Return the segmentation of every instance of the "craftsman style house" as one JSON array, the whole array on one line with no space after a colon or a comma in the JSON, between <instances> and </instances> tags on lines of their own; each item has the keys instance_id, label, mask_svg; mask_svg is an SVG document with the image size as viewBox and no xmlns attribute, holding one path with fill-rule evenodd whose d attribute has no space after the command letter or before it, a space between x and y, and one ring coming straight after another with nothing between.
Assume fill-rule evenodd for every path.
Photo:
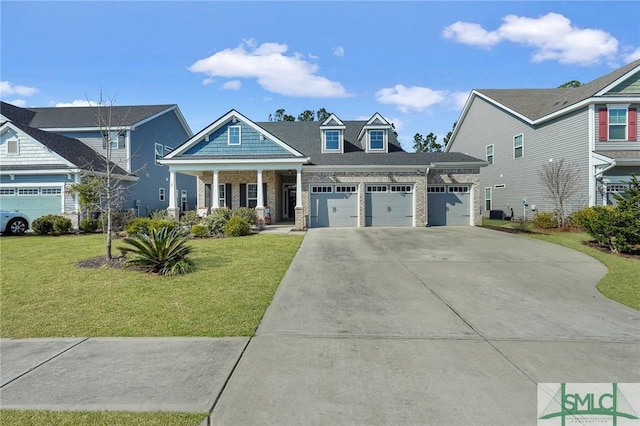
<instances>
[{"instance_id":1,"label":"craftsman style house","mask_svg":"<svg viewBox=\"0 0 640 426\"><path fill-rule=\"evenodd\" d=\"M170 167L169 211L178 214L177 176L189 175L197 177L198 209L203 215L219 207L255 207L259 216L270 222L293 220L297 229L312 227L331 227L461 225L479 224L480 217L476 214L479 206L479 170L486 162L460 153L409 153L402 150L393 126L379 114L374 114L367 121L343 121L334 113L321 122L254 122L233 109L214 121L158 162Z\"/></svg>"},{"instance_id":2,"label":"craftsman style house","mask_svg":"<svg viewBox=\"0 0 640 426\"><path fill-rule=\"evenodd\" d=\"M637 110L640 105L640 61L635 61L595 80L576 88L538 89L481 89L473 90L465 105L447 148L486 160L489 165L480 172L480 183L485 215L491 210L515 211L516 216L526 215L533 208L542 211L553 211L553 201L546 194L538 174L547 163L563 160L579 173L580 187L577 195L570 201L569 210L575 210L585 206L615 204L613 194L624 192L632 173L640 176L640 145L637 128Z\"/></svg>"},{"instance_id":3,"label":"craftsman style house","mask_svg":"<svg viewBox=\"0 0 640 426\"><path fill-rule=\"evenodd\" d=\"M21 108L2 102L0 128L0 205L2 209L19 209L33 219L49 213L66 215L77 221L79 209L76 199L67 194L69 186L88 175L104 173L108 148L114 172L125 179L127 189L121 209L134 211L138 216L168 208L169 171L159 161L166 153L193 135L176 105L120 106L109 107L108 122L97 119L99 108L92 107L38 108ZM176 191L179 196L178 205L182 210L194 209L196 202L196 183L194 177L182 176L176 181Z\"/></svg>"}]
</instances>

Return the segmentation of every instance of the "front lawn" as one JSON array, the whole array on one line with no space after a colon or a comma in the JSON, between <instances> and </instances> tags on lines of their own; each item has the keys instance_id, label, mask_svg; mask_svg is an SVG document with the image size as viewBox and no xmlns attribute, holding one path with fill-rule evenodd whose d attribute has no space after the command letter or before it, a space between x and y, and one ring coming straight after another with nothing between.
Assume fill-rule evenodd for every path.
<instances>
[{"instance_id":1,"label":"front lawn","mask_svg":"<svg viewBox=\"0 0 640 426\"><path fill-rule=\"evenodd\" d=\"M557 244L588 254L603 263L610 270L600 281L597 285L597 289L604 295L613 300L640 311L640 263L640 259L621 256L600 250L585 244L593 239L588 234L579 232L536 231L522 234L529 237ZM511 222L483 219L483 226L499 226L514 228L517 224ZM533 230L530 224L528 229Z\"/></svg>"},{"instance_id":2,"label":"front lawn","mask_svg":"<svg viewBox=\"0 0 640 426\"><path fill-rule=\"evenodd\" d=\"M58 411L20 410L0 410L0 423L6 425L35 425L40 424L44 425L71 426L119 425L163 426L186 426L190 425L197 426L206 418L207 414L158 412L154 413L132 412L80 412Z\"/></svg>"},{"instance_id":3,"label":"front lawn","mask_svg":"<svg viewBox=\"0 0 640 426\"><path fill-rule=\"evenodd\" d=\"M183 276L163 277L127 269L91 269L78 267L77 262L104 254L102 234L91 235L48 237L38 236L4 237L0 239L0 275L1 279L0 334L2 338L59 337L211 336L249 336L253 334L301 242L302 236L257 234L248 237L192 240L194 251L191 256L197 268L195 272ZM121 240L114 240L114 254L118 253L117 247L123 244Z\"/></svg>"}]
</instances>

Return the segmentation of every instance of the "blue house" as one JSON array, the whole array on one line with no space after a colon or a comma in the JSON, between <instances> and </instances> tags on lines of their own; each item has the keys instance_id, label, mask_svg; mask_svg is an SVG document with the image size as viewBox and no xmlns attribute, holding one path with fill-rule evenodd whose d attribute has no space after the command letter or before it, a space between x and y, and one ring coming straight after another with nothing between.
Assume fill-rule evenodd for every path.
<instances>
[{"instance_id":1,"label":"blue house","mask_svg":"<svg viewBox=\"0 0 640 426\"><path fill-rule=\"evenodd\" d=\"M108 109L108 122L100 114L101 108L91 107L42 108L21 108L2 102L0 110L0 206L4 209L22 209L33 219L48 213L64 214L76 219L79 211L78 201L66 195L69 185L81 180L83 176L100 173L100 162L104 168L106 154L117 168L115 172L127 178L128 188L120 209L133 211L139 216L168 208L169 168L160 164L159 159L193 135L177 105L113 106ZM181 176L176 181L179 208L183 210L194 209L196 205L196 180L189 176Z\"/></svg>"}]
</instances>

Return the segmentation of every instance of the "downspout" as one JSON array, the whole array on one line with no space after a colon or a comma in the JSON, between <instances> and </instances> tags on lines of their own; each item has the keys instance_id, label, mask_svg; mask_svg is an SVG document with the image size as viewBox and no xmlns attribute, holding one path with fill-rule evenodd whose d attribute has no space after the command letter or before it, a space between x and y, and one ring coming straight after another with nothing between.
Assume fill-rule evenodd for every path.
<instances>
[{"instance_id":1,"label":"downspout","mask_svg":"<svg viewBox=\"0 0 640 426\"><path fill-rule=\"evenodd\" d=\"M590 103L588 110L588 127L589 125L588 134L589 141L588 150L588 168L589 166L588 180L589 206L595 206L597 198L596 179L596 175L593 173L595 169L593 154L595 151L595 105Z\"/></svg>"},{"instance_id":2,"label":"downspout","mask_svg":"<svg viewBox=\"0 0 640 426\"><path fill-rule=\"evenodd\" d=\"M425 227L429 226L428 219L428 175L431 167L427 167L425 171Z\"/></svg>"}]
</instances>

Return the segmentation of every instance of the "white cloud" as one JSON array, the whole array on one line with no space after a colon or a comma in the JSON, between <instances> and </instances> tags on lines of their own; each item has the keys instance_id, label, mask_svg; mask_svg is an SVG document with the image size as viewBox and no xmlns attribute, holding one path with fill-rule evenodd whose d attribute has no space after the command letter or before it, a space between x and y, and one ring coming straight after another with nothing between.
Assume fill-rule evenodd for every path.
<instances>
[{"instance_id":1,"label":"white cloud","mask_svg":"<svg viewBox=\"0 0 640 426\"><path fill-rule=\"evenodd\" d=\"M628 52L623 55L623 59L626 63L630 63L640 59L640 47Z\"/></svg>"},{"instance_id":2,"label":"white cloud","mask_svg":"<svg viewBox=\"0 0 640 426\"><path fill-rule=\"evenodd\" d=\"M227 90L238 90L241 88L242 84L239 80L231 80L222 84L221 88Z\"/></svg>"},{"instance_id":3,"label":"white cloud","mask_svg":"<svg viewBox=\"0 0 640 426\"><path fill-rule=\"evenodd\" d=\"M378 91L375 95L378 102L385 104L392 104L397 106L400 111L406 113L412 110L421 111L433 105L441 102L445 99L446 91L438 91L423 87L416 86L408 87L398 84L391 88L384 88Z\"/></svg>"},{"instance_id":4,"label":"white cloud","mask_svg":"<svg viewBox=\"0 0 640 426\"><path fill-rule=\"evenodd\" d=\"M244 40L242 44L236 48L223 50L203 59L198 60L188 68L191 72L204 74L209 77L242 78L256 79L262 88L270 92L289 96L326 98L339 97L345 97L350 96L341 84L316 74L318 70L318 65L308 61L300 54L286 55L288 48L286 44L272 43L267 43L257 46L254 40Z\"/></svg>"},{"instance_id":5,"label":"white cloud","mask_svg":"<svg viewBox=\"0 0 640 426\"><path fill-rule=\"evenodd\" d=\"M478 24L465 22L457 22L445 28L442 33L443 37L455 40L460 43L487 48L504 41L511 42L533 47L532 61L537 62L556 60L561 63L588 65L600 63L605 59L612 60L618 52L618 40L607 32L597 29L582 29L574 26L568 18L556 13L549 13L538 18L532 18L509 15L504 17L502 25L494 31L487 31Z\"/></svg>"},{"instance_id":6,"label":"white cloud","mask_svg":"<svg viewBox=\"0 0 640 426\"><path fill-rule=\"evenodd\" d=\"M18 99L14 99L16 100L7 101L7 103L11 104L18 107L25 107L27 103L26 100Z\"/></svg>"},{"instance_id":7,"label":"white cloud","mask_svg":"<svg viewBox=\"0 0 640 426\"><path fill-rule=\"evenodd\" d=\"M76 99L71 102L59 102L54 105L57 107L80 107L95 106L99 106L96 102L85 100Z\"/></svg>"},{"instance_id":8,"label":"white cloud","mask_svg":"<svg viewBox=\"0 0 640 426\"><path fill-rule=\"evenodd\" d=\"M215 80L213 77L207 77L209 78L205 78L202 82L202 85L206 86L211 84L216 81Z\"/></svg>"},{"instance_id":9,"label":"white cloud","mask_svg":"<svg viewBox=\"0 0 640 426\"><path fill-rule=\"evenodd\" d=\"M30 96L40 91L36 88L20 85L15 85L8 81L0 81L0 96L15 95Z\"/></svg>"},{"instance_id":10,"label":"white cloud","mask_svg":"<svg viewBox=\"0 0 640 426\"><path fill-rule=\"evenodd\" d=\"M338 46L332 49L332 54L335 56L340 57L344 57L345 53L345 51L343 47L342 46Z\"/></svg>"},{"instance_id":11,"label":"white cloud","mask_svg":"<svg viewBox=\"0 0 640 426\"><path fill-rule=\"evenodd\" d=\"M459 110L463 109L469 96L470 92L454 92L448 95L448 101L454 109Z\"/></svg>"}]
</instances>

